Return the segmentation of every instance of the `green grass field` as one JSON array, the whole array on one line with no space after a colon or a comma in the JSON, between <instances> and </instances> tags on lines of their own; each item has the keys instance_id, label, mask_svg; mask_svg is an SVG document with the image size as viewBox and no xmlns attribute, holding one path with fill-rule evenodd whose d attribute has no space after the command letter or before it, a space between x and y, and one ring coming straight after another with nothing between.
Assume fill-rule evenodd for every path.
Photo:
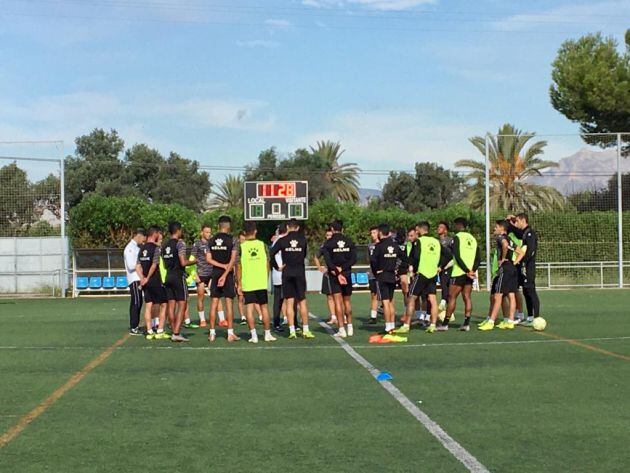
<instances>
[{"instance_id":1,"label":"green grass field","mask_svg":"<svg viewBox=\"0 0 630 473\"><path fill-rule=\"evenodd\" d=\"M202 330L190 331L191 342L183 346L131 337L0 449L0 471L5 472L232 472L455 472L467 469L381 386L368 371L351 358L330 335L314 323L316 341L281 339L274 344L228 344L223 338L210 347ZM368 345L371 328L361 326L368 311L367 296L354 296L358 330L350 344L375 367L393 374L393 384L491 472L626 472L630 463L630 316L628 291L549 291L541 294L543 313L549 323L546 336L521 327L514 331L427 334L413 330L406 345ZM3 339L0 343L0 435L9 430L69 379L126 333L128 299L0 300ZM310 312L326 318L323 297L309 296ZM475 294L475 314L482 315L487 308L486 294Z\"/></svg>"}]
</instances>

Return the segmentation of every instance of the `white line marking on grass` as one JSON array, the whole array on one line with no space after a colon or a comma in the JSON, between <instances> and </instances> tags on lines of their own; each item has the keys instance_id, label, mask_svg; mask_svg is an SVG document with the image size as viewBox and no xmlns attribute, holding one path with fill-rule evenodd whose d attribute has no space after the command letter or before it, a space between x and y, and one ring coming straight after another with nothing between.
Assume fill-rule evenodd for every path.
<instances>
[{"instance_id":1,"label":"white line marking on grass","mask_svg":"<svg viewBox=\"0 0 630 473\"><path fill-rule=\"evenodd\" d=\"M416 419L459 461L471 472L478 473L489 473L488 469L454 439L442 428L420 409L395 386L390 381L381 381L380 385L387 391ZM381 372L376 368L343 339L334 336L334 332L330 326L323 321L318 319L313 314L309 314L311 318L318 320L319 325L324 328L355 361L367 370L375 379Z\"/></svg>"},{"instance_id":2,"label":"white line marking on grass","mask_svg":"<svg viewBox=\"0 0 630 473\"><path fill-rule=\"evenodd\" d=\"M414 344L410 343L400 344L382 344L352 345L356 349L398 349L443 347L447 346L451 347L519 345L528 344L556 344L569 343L573 341L587 342L606 341L616 341L629 340L630 336L620 336L618 337L599 337L572 339L542 339L503 341L465 342L425 343ZM139 350L182 350L187 351L191 350L220 351L265 350L305 350L342 349L340 345L299 345L289 346L275 345L253 346L205 346L199 347L176 345L156 345L134 346L125 345L116 348L116 351ZM43 351L60 350L101 350L107 348L102 346L0 346L0 350L39 350Z\"/></svg>"}]
</instances>

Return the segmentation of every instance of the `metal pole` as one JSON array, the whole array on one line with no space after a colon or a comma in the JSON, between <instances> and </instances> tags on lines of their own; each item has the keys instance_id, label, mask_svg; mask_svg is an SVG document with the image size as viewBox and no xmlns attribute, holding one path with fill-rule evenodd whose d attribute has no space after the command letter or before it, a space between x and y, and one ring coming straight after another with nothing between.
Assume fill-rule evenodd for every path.
<instances>
[{"instance_id":1,"label":"metal pole","mask_svg":"<svg viewBox=\"0 0 630 473\"><path fill-rule=\"evenodd\" d=\"M490 170L489 147L489 134L486 134L485 141L485 229L486 251L486 288L489 292L491 288L491 257L490 255L491 251L490 228L490 175L489 168Z\"/></svg>"},{"instance_id":2,"label":"metal pole","mask_svg":"<svg viewBox=\"0 0 630 473\"><path fill-rule=\"evenodd\" d=\"M622 202L622 184L621 161L621 133L617 133L617 181L618 189L617 191L618 207L618 267L619 287L623 289L623 232L622 228L623 218L622 213L623 209Z\"/></svg>"},{"instance_id":3,"label":"metal pole","mask_svg":"<svg viewBox=\"0 0 630 473\"><path fill-rule=\"evenodd\" d=\"M61 292L61 297L65 299L67 287L66 263L67 259L67 251L65 219L65 164L63 154L63 144L61 150L61 156L59 161L60 169L60 208L61 230L61 282L60 286Z\"/></svg>"}]
</instances>

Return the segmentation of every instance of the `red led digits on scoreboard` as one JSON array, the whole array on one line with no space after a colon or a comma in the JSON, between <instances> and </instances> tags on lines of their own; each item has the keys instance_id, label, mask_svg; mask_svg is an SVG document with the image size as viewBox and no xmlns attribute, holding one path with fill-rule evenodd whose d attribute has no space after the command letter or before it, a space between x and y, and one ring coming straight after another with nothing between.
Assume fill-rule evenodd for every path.
<instances>
[{"instance_id":1,"label":"red led digits on scoreboard","mask_svg":"<svg viewBox=\"0 0 630 473\"><path fill-rule=\"evenodd\" d=\"M266 197L270 198L277 197L295 197L296 193L296 184L293 182L286 183L258 183L257 189L257 193L259 197Z\"/></svg>"}]
</instances>

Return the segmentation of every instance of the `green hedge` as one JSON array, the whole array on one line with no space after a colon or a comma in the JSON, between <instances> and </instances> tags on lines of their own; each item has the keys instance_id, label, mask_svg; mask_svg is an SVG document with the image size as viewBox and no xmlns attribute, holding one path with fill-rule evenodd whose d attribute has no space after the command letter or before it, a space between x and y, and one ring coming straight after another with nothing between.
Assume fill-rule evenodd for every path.
<instances>
[{"instance_id":1,"label":"green hedge","mask_svg":"<svg viewBox=\"0 0 630 473\"><path fill-rule=\"evenodd\" d=\"M231 209L227 212L217 211L198 214L179 205L151 204L139 198L109 198L93 196L85 199L70 211L70 227L74 247L100 248L124 246L136 228L157 225L165 228L170 220L177 220L182 223L186 240L190 243L196 238L201 223L208 223L215 229L220 214L227 213L233 218L235 233L243 227L243 209ZM539 261L615 261L617 257L617 214L613 212L574 212L545 212L531 213L530 219L539 236ZM461 204L417 214L410 214L400 209L375 210L350 203L340 203L330 199L314 202L309 209L309 219L306 225L306 234L313 249L322 242L326 225L337 217L344 222L347 234L359 244L368 244L369 227L386 221L393 229L407 228L421 220L428 220L434 229L441 220L452 222L457 216L465 216L471 223L471 231L479 240L484 250L484 214ZM630 257L630 212L624 212L624 253ZM274 222L260 222L259 227L259 236L267 241L275 229ZM505 215L494 214L492 221Z\"/></svg>"}]
</instances>

